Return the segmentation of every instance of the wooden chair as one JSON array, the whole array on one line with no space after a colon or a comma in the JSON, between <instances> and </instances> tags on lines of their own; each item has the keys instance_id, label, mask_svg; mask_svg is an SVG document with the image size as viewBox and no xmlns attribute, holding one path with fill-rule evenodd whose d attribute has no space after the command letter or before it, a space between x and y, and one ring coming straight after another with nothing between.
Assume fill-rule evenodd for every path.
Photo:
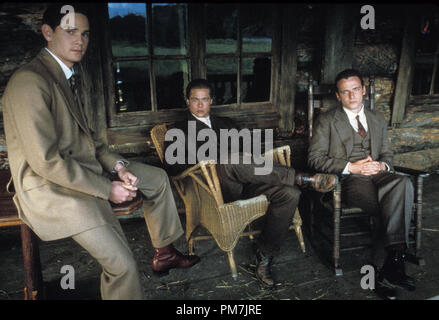
<instances>
[{"instance_id":1,"label":"wooden chair","mask_svg":"<svg viewBox=\"0 0 439 320\"><path fill-rule=\"evenodd\" d=\"M337 276L342 275L342 269L340 263L340 256L341 252L367 248L371 246L371 235L372 221L370 216L364 213L362 209L354 207L348 207L343 201L341 194L342 187L340 181L332 192L325 194L318 193L313 191L309 193L312 195L306 198L310 201L309 208L311 217L310 221L311 227L311 235L314 240L315 230L326 240L332 244L334 269ZM422 205L422 195L423 179L428 176L428 173L416 170L394 166L397 173L410 176L415 187L415 202L413 208L413 218L410 230L410 244L415 254L408 254L409 261L422 265L426 263L421 256ZM324 103L330 101L327 97L329 96L335 99L335 90L334 85L314 85L311 78L308 87L308 139L310 142L313 131L313 123L315 118L316 110L321 111L326 111L330 108L325 108ZM365 106L374 109L374 78L370 77L367 88L367 94ZM358 239L357 243L345 245L347 241L354 238ZM326 231L332 228L332 237L324 232L326 226ZM361 220L367 220L367 223L361 223ZM356 228L362 224L364 228ZM356 223L351 222L356 219ZM315 218L319 215L318 219Z\"/></svg>"},{"instance_id":2,"label":"wooden chair","mask_svg":"<svg viewBox=\"0 0 439 320\"><path fill-rule=\"evenodd\" d=\"M14 195L13 187L11 183L9 170L0 170L0 227L20 226L21 230L21 235L22 249L24 264L24 276L25 280L24 295L24 300L38 300L43 298L43 279L41 271L41 267L39 251L39 239L35 234L23 221L19 219L17 210L12 199ZM119 204L112 204L113 211L116 216L128 215L133 213L141 207L143 202L143 197L139 194L131 201Z\"/></svg>"},{"instance_id":3,"label":"wooden chair","mask_svg":"<svg viewBox=\"0 0 439 320\"><path fill-rule=\"evenodd\" d=\"M220 183L216 170L216 162L212 160L200 162L177 176L171 178L180 196L183 200L186 211L186 239L189 244L189 253L194 255L194 241L214 238L221 250L227 252L230 267L233 278L237 279L237 271L233 253L240 236L252 236L261 232L259 230L243 232L250 223L265 214L269 203L265 195L261 195L253 198L224 204ZM164 164L164 145L167 128L165 124L154 126L151 132L151 137L160 159ZM274 158L282 163L290 165L290 150L288 145L273 151ZM294 227L297 233L303 252L305 249L301 228L302 221L297 210L294 220ZM193 231L200 225L207 229L212 236L194 236Z\"/></svg>"}]
</instances>

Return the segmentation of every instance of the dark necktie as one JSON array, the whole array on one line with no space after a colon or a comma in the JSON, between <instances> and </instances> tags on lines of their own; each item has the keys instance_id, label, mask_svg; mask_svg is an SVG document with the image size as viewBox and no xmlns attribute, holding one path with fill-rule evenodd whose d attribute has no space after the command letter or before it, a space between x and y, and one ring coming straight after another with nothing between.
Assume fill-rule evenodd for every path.
<instances>
[{"instance_id":1,"label":"dark necktie","mask_svg":"<svg viewBox=\"0 0 439 320\"><path fill-rule=\"evenodd\" d=\"M70 77L69 81L70 83L70 87L74 96L75 101L79 109L80 116L84 122L84 123L88 123L84 114L82 101L80 97L80 90L79 92L80 84L80 78L78 74L74 74Z\"/></svg>"},{"instance_id":2,"label":"dark necktie","mask_svg":"<svg viewBox=\"0 0 439 320\"><path fill-rule=\"evenodd\" d=\"M79 103L79 90L78 92L79 84L79 76L74 74L70 77L70 86L75 99L75 101Z\"/></svg>"},{"instance_id":3,"label":"dark necktie","mask_svg":"<svg viewBox=\"0 0 439 320\"><path fill-rule=\"evenodd\" d=\"M366 137L366 131L364 127L361 123L359 119L359 115L356 116L356 117L358 125L358 132L363 139Z\"/></svg>"}]
</instances>

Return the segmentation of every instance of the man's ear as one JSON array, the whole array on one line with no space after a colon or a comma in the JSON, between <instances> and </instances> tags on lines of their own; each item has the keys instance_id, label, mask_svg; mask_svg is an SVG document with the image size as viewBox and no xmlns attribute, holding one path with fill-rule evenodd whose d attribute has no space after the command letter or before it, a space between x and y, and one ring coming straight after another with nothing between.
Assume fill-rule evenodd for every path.
<instances>
[{"instance_id":1,"label":"man's ear","mask_svg":"<svg viewBox=\"0 0 439 320\"><path fill-rule=\"evenodd\" d=\"M335 92L338 102L339 101L341 101L338 91Z\"/></svg>"},{"instance_id":2,"label":"man's ear","mask_svg":"<svg viewBox=\"0 0 439 320\"><path fill-rule=\"evenodd\" d=\"M53 32L54 32L52 28L47 24L43 24L41 28L42 33L44 37L48 42L52 40Z\"/></svg>"}]
</instances>

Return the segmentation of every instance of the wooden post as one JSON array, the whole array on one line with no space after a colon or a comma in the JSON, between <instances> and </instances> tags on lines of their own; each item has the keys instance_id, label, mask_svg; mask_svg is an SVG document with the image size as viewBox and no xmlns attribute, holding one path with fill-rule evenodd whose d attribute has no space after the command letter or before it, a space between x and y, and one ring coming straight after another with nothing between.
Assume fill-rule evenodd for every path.
<instances>
[{"instance_id":1,"label":"wooden post","mask_svg":"<svg viewBox=\"0 0 439 320\"><path fill-rule=\"evenodd\" d=\"M406 12L406 22L402 42L401 54L399 64L393 106L391 124L392 126L397 127L402 122L412 89L414 73L415 48L417 16Z\"/></svg>"},{"instance_id":2,"label":"wooden post","mask_svg":"<svg viewBox=\"0 0 439 320\"><path fill-rule=\"evenodd\" d=\"M279 126L280 132L285 134L292 135L294 128L294 116L295 106L296 84L297 58L297 51L296 51L298 40L298 25L297 21L299 16L297 11L293 5L287 4L281 13L282 21L282 33L281 56L281 66L280 83L279 104L280 121Z\"/></svg>"},{"instance_id":3,"label":"wooden post","mask_svg":"<svg viewBox=\"0 0 439 320\"><path fill-rule=\"evenodd\" d=\"M191 61L191 67L192 79L199 78L206 78L207 74L205 64L205 56L206 52L205 45L205 29L204 22L206 13L205 12L204 3L190 3L188 6L188 24L189 34L194 36L190 40L190 51L193 55ZM208 14L214 14L213 12Z\"/></svg>"},{"instance_id":4,"label":"wooden post","mask_svg":"<svg viewBox=\"0 0 439 320\"><path fill-rule=\"evenodd\" d=\"M43 279L42 278L40 259L39 250L38 238L33 232L27 225L22 225L21 230L22 248L24 263L25 280L24 295L24 300L38 300L42 298Z\"/></svg>"},{"instance_id":5,"label":"wooden post","mask_svg":"<svg viewBox=\"0 0 439 320\"><path fill-rule=\"evenodd\" d=\"M355 20L359 13L356 10L358 6L354 6L346 4L331 5L331 10L327 12L326 17L325 34L324 53L321 80L320 82L324 84L332 84L334 81L337 74L347 68L352 68L354 53L354 45L356 25L359 21Z\"/></svg>"}]
</instances>

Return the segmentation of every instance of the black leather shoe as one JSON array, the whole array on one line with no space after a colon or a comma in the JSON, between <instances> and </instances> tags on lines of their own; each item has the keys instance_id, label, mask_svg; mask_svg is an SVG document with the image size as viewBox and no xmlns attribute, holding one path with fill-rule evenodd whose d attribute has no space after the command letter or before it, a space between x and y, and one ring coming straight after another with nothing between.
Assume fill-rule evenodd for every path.
<instances>
[{"instance_id":1,"label":"black leather shoe","mask_svg":"<svg viewBox=\"0 0 439 320\"><path fill-rule=\"evenodd\" d=\"M256 250L256 267L255 274L257 279L265 286L273 287L275 283L272 276L271 267L273 256L265 256L260 250Z\"/></svg>"},{"instance_id":2,"label":"black leather shoe","mask_svg":"<svg viewBox=\"0 0 439 320\"><path fill-rule=\"evenodd\" d=\"M334 189L337 183L337 176L330 174L326 174L320 173L313 175L302 173L298 173L295 179L297 185L302 186L308 186L319 192L325 193L330 191Z\"/></svg>"},{"instance_id":3,"label":"black leather shoe","mask_svg":"<svg viewBox=\"0 0 439 320\"><path fill-rule=\"evenodd\" d=\"M389 285L386 281L378 276L378 278L375 282L375 291L379 297L385 300L397 300L396 290L393 286Z\"/></svg>"},{"instance_id":4,"label":"black leather shoe","mask_svg":"<svg viewBox=\"0 0 439 320\"><path fill-rule=\"evenodd\" d=\"M388 255L382 269L382 275L383 281L393 286L401 288L410 291L414 291L416 288L414 279L405 273L405 253L401 251L391 251Z\"/></svg>"}]
</instances>

